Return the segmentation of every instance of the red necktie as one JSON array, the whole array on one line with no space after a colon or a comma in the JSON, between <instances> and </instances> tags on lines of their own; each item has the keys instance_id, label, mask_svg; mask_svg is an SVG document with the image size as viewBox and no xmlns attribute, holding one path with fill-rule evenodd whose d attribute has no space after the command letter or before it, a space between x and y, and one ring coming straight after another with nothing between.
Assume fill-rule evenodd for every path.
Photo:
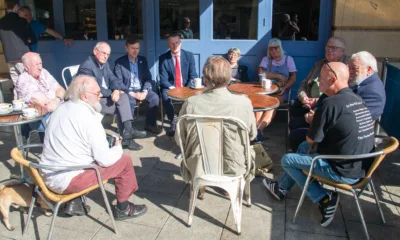
<instances>
[{"instance_id":1,"label":"red necktie","mask_svg":"<svg viewBox=\"0 0 400 240\"><path fill-rule=\"evenodd\" d=\"M179 60L178 55L175 55L176 64L175 65L175 77L176 75L175 83L176 87L182 87L182 83L181 72Z\"/></svg>"}]
</instances>

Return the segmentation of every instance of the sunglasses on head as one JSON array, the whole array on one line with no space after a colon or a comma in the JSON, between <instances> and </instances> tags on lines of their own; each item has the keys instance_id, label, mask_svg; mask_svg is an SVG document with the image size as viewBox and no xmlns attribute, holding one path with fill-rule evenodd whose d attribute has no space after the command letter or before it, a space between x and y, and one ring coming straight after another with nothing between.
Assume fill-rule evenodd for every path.
<instances>
[{"instance_id":1,"label":"sunglasses on head","mask_svg":"<svg viewBox=\"0 0 400 240\"><path fill-rule=\"evenodd\" d=\"M338 79L336 72L331 68L328 62L324 64L324 65L328 66L329 70L335 75L336 79Z\"/></svg>"}]
</instances>

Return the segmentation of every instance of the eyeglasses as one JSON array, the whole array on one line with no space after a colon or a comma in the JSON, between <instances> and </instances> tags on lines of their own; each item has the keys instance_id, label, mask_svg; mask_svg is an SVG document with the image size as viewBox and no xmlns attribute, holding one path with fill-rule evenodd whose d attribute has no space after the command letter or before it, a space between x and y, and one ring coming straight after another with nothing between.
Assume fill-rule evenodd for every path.
<instances>
[{"instance_id":1,"label":"eyeglasses","mask_svg":"<svg viewBox=\"0 0 400 240\"><path fill-rule=\"evenodd\" d=\"M103 55L108 57L109 55L110 57L110 53L107 53L103 51L100 51L100 50L96 48L96 52L97 51Z\"/></svg>"},{"instance_id":2,"label":"eyeglasses","mask_svg":"<svg viewBox=\"0 0 400 240\"><path fill-rule=\"evenodd\" d=\"M237 57L240 56L236 53L232 52L227 55L229 56L233 56Z\"/></svg>"},{"instance_id":3,"label":"eyeglasses","mask_svg":"<svg viewBox=\"0 0 400 240\"><path fill-rule=\"evenodd\" d=\"M329 63L325 63L324 65L328 66L328 67L333 74L335 75L336 79L338 79L336 72L330 67Z\"/></svg>"},{"instance_id":4,"label":"eyeglasses","mask_svg":"<svg viewBox=\"0 0 400 240\"><path fill-rule=\"evenodd\" d=\"M325 49L328 51L332 51L332 52L337 50L338 49L344 49L342 47L332 46L327 46L329 45L325 46Z\"/></svg>"},{"instance_id":5,"label":"eyeglasses","mask_svg":"<svg viewBox=\"0 0 400 240\"><path fill-rule=\"evenodd\" d=\"M95 92L84 91L87 93L89 93L97 96L98 98L100 96L101 92L100 91L98 92L93 93Z\"/></svg>"},{"instance_id":6,"label":"eyeglasses","mask_svg":"<svg viewBox=\"0 0 400 240\"><path fill-rule=\"evenodd\" d=\"M272 46L268 48L271 50L275 50L276 52L279 48L279 46Z\"/></svg>"}]
</instances>

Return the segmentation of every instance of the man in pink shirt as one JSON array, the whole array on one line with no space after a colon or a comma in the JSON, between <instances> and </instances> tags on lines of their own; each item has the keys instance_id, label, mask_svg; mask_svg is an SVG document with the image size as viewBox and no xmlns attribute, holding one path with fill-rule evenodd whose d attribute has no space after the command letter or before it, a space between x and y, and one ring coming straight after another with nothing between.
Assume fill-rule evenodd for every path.
<instances>
[{"instance_id":1,"label":"man in pink shirt","mask_svg":"<svg viewBox=\"0 0 400 240\"><path fill-rule=\"evenodd\" d=\"M65 91L49 72L42 67L42 61L38 53L29 52L25 54L21 58L25 71L19 77L16 86L16 90L18 99L22 99L28 104L34 104L46 108L49 113L53 112L64 99ZM40 123L34 123L30 125L32 129L44 130L44 125ZM49 116L49 114L44 117L42 121L45 122Z\"/></svg>"}]
</instances>

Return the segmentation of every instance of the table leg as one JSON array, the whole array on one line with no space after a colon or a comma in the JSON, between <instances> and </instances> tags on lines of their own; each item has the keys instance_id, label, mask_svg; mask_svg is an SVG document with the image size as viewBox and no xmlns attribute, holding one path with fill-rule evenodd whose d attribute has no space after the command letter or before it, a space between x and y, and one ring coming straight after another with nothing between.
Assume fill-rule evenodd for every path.
<instances>
[{"instance_id":1,"label":"table leg","mask_svg":"<svg viewBox=\"0 0 400 240\"><path fill-rule=\"evenodd\" d=\"M16 142L16 146L18 147L23 146L23 142L21 130L21 125L14 125L14 131ZM22 178L26 177L25 176L24 173L24 169L22 165L20 165L20 171L21 175L17 177ZM21 151L22 151L21 153L24 157L25 155L22 149Z\"/></svg>"},{"instance_id":2,"label":"table leg","mask_svg":"<svg viewBox=\"0 0 400 240\"><path fill-rule=\"evenodd\" d=\"M4 102L4 98L2 90L2 86L0 82L0 102L3 103Z\"/></svg>"}]
</instances>

